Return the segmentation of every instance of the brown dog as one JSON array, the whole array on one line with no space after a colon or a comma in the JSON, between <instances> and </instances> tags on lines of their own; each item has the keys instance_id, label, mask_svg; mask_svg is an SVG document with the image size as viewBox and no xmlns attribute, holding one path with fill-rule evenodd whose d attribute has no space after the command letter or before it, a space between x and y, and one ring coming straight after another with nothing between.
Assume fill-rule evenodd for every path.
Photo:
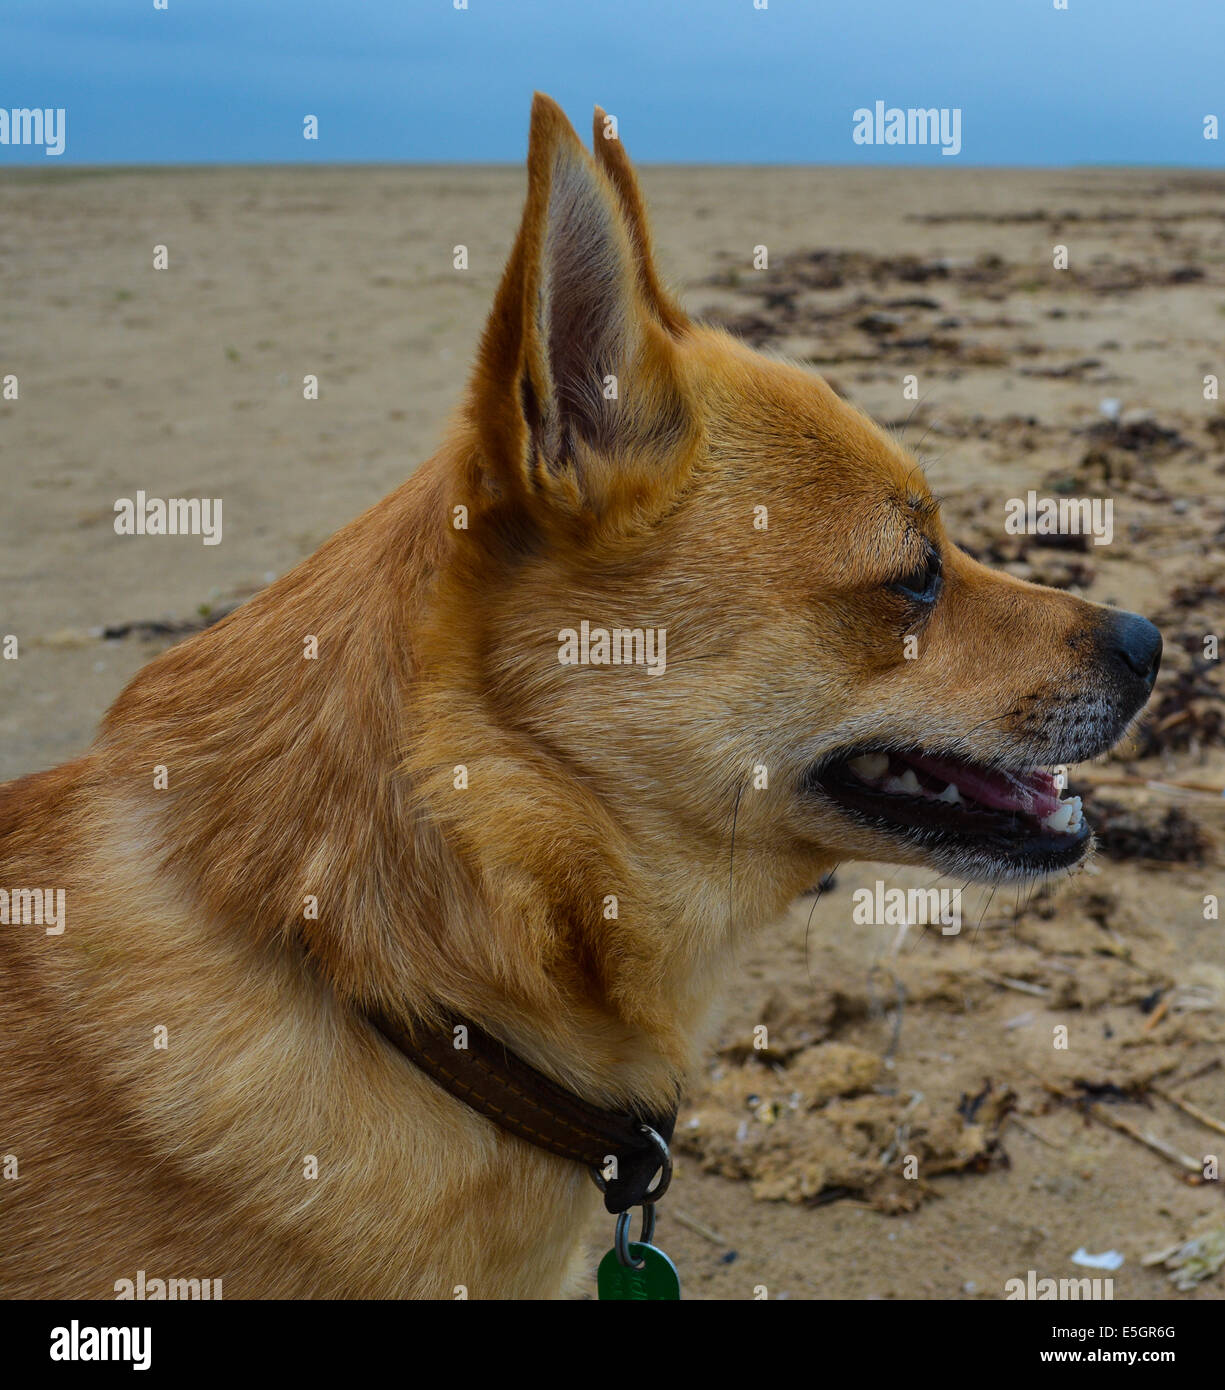
<instances>
[{"instance_id":1,"label":"brown dog","mask_svg":"<svg viewBox=\"0 0 1225 1390\"><path fill-rule=\"evenodd\" d=\"M526 209L465 401L444 448L407 483L228 619L152 661L119 697L85 758L0 788L0 888L65 890L63 932L28 923L0 927L0 1149L13 1160L0 1187L0 1281L7 1296L111 1297L124 1278L221 1278L225 1296L532 1297L575 1291L596 1191L583 1167L513 1137L441 1089L373 1029L373 1010L406 1023L450 1009L476 1021L541 1071L599 1107L663 1106L702 1050L734 948L842 859L890 860L983 879L1019 879L1065 870L1087 855L1090 831L1039 765L1088 759L1111 746L1145 702L1156 674L1161 638L1149 623L987 570L952 545L914 459L818 378L690 321L660 285L634 172L597 113L594 161L551 100L533 105Z\"/></svg>"}]
</instances>

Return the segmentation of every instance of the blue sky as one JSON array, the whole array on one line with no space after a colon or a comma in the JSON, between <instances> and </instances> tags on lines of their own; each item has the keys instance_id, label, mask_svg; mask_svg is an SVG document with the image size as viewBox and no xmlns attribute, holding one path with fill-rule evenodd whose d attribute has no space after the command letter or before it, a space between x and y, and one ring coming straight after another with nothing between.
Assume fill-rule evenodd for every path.
<instances>
[{"instance_id":1,"label":"blue sky","mask_svg":"<svg viewBox=\"0 0 1225 1390\"><path fill-rule=\"evenodd\" d=\"M770 0L763 11L750 0L469 0L466 12L449 0L171 0L163 13L149 0L1 0L0 5L0 108L61 107L67 111L66 152L52 160L40 149L0 144L0 170L8 164L419 161L519 162L525 152L527 111L532 89L547 90L585 127L595 101L617 114L629 149L642 162L853 163L953 163L933 147L859 146L852 142L853 111L875 104L962 109L962 163L1015 165L1133 163L1225 166L1225 142L1203 139L1204 116L1225 117L1225 0L1068 0L1063 12L1050 0ZM319 141L304 141L301 123L308 112L319 117Z\"/></svg>"}]
</instances>

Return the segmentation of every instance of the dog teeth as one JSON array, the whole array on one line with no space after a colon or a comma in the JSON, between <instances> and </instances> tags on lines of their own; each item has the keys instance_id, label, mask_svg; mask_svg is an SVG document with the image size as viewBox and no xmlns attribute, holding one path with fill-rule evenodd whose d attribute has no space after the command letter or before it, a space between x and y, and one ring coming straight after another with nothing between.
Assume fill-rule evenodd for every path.
<instances>
[{"instance_id":1,"label":"dog teeth","mask_svg":"<svg viewBox=\"0 0 1225 1390\"><path fill-rule=\"evenodd\" d=\"M848 766L858 777L869 782L875 782L882 778L889 768L889 759L887 755L879 753L869 753L855 758L849 761Z\"/></svg>"},{"instance_id":2,"label":"dog teeth","mask_svg":"<svg viewBox=\"0 0 1225 1390\"><path fill-rule=\"evenodd\" d=\"M1081 797L1073 797L1065 801L1061 800L1056 810L1042 820L1041 824L1044 829L1059 834L1073 833L1080 829L1083 819Z\"/></svg>"},{"instance_id":3,"label":"dog teeth","mask_svg":"<svg viewBox=\"0 0 1225 1390\"><path fill-rule=\"evenodd\" d=\"M958 804L962 802L962 798L958 787L954 783L949 783L944 790L934 799L951 804Z\"/></svg>"},{"instance_id":4,"label":"dog teeth","mask_svg":"<svg viewBox=\"0 0 1225 1390\"><path fill-rule=\"evenodd\" d=\"M901 777L892 777L885 781L883 788L886 792L913 795L921 795L921 788L913 769L908 769Z\"/></svg>"}]
</instances>

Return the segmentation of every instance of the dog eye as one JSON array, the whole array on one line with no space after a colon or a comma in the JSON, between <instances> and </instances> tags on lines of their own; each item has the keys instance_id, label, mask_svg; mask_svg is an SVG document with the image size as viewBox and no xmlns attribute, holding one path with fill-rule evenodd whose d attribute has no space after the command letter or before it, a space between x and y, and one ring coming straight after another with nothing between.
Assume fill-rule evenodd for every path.
<instances>
[{"instance_id":1,"label":"dog eye","mask_svg":"<svg viewBox=\"0 0 1225 1390\"><path fill-rule=\"evenodd\" d=\"M942 560L940 551L934 546L929 545L923 564L910 573L890 583L888 587L911 601L926 604L933 604L939 595L942 579Z\"/></svg>"}]
</instances>

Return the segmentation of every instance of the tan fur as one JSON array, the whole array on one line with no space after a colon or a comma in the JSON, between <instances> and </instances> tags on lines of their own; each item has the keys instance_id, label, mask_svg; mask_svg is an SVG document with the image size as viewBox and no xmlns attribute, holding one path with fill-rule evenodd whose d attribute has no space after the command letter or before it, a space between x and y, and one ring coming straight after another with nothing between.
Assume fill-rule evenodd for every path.
<instances>
[{"instance_id":1,"label":"tan fur","mask_svg":"<svg viewBox=\"0 0 1225 1390\"><path fill-rule=\"evenodd\" d=\"M535 99L524 219L483 340L470 392L442 450L398 490L228 619L157 658L123 691L82 760L0 788L0 885L66 888L67 932L0 927L0 1150L18 1156L20 1179L0 1182L0 1291L9 1296L105 1297L134 1274L223 1278L225 1296L524 1297L572 1292L583 1272L582 1231L599 1198L585 1171L507 1136L437 1088L371 1030L361 1011L371 1004L407 1019L449 1006L476 1019L550 1074L598 1103L661 1102L701 1055L740 940L776 917L839 858L907 855L795 794L805 769L822 751L869 735L962 740L986 756L1013 739L1041 743L1074 687L1092 688L1092 605L988 571L947 543L914 459L816 377L688 320L660 284L633 169L597 114L594 162L553 102ZM896 616L876 590L922 533L944 548L947 595L923 632L924 660L903 662ZM584 619L668 629L668 671L569 669L557 663L557 632ZM609 366L619 380L617 408L606 411L599 389ZM769 767L769 791L745 792L753 767ZM753 530L756 505L769 507L769 530ZM168 768L169 790L152 789L157 764ZM156 1026L169 1029L169 1050L153 1050ZM319 659L302 659L306 636L318 637Z\"/></svg>"}]
</instances>

